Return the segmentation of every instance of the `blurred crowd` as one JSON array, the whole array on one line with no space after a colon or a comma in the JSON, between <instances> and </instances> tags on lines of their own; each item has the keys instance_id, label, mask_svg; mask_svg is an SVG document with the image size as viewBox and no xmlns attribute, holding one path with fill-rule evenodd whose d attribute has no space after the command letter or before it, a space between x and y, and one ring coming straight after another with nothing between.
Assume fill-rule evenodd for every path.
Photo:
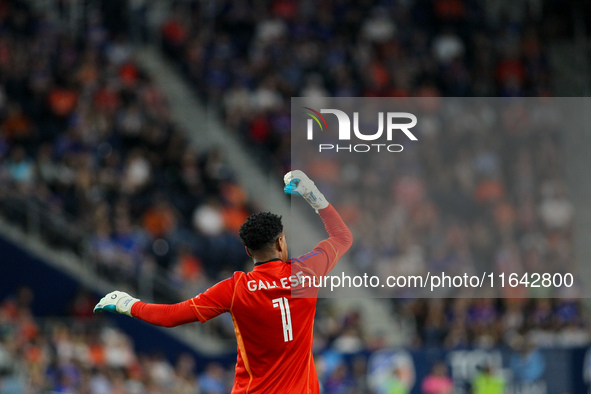
<instances>
[{"instance_id":1,"label":"blurred crowd","mask_svg":"<svg viewBox=\"0 0 591 394\"><path fill-rule=\"evenodd\" d=\"M317 2L281 0L270 2L243 1L220 1L213 4L194 1L176 3L176 11L161 28L164 50L178 61L187 77L204 99L217 107L230 128L264 154L268 166L280 172L290 166L290 97L397 97L420 96L536 96L548 94L550 87L549 67L544 44L548 37L561 31L563 25L550 13L541 24L542 13L515 12L519 8L503 11L501 4L494 15L490 12L497 8L484 1L443 0L437 1L360 1L342 0Z\"/></svg>"},{"instance_id":2,"label":"blurred crowd","mask_svg":"<svg viewBox=\"0 0 591 394\"><path fill-rule=\"evenodd\" d=\"M453 346L508 345L529 336L540 346L588 342L587 317L580 302L573 299L579 292L572 242L573 206L569 199L564 170L562 135L553 106L542 100L553 93L547 43L568 29L564 13L554 12L551 2L508 9L477 1L334 1L322 2L278 0L273 2L223 1L214 5L197 2L179 2L161 30L164 51L173 58L204 100L215 106L230 129L263 156L270 171L282 172L301 156L314 159L300 163L344 216L356 239L350 254L359 271L380 275L423 274L427 271L457 273L489 272L542 273L575 273L573 287L552 293L546 288L506 287L498 300L453 301L395 300L392 306L415 327L417 344ZM348 155L344 164L337 155L306 155L299 146L293 150L290 126L290 97L305 97L311 100L327 97L504 97L505 101L485 102L477 108L449 105L450 116L432 116L416 128L420 142L405 145L405 152L385 158ZM544 297L559 296L564 299L512 301L514 297ZM511 97L540 97L532 107ZM427 104L445 107L445 101Z\"/></svg>"},{"instance_id":3,"label":"blurred crowd","mask_svg":"<svg viewBox=\"0 0 591 394\"><path fill-rule=\"evenodd\" d=\"M36 393L40 392L105 394L110 393L192 393L226 394L230 391L233 381L233 365L224 365L214 360L199 366L192 354L180 354L176 360L167 359L163 354L136 351L134 340L107 320L92 313L96 300L88 291L81 289L66 307L67 318L33 316L32 305L35 295L31 289L23 287L0 301L0 393ZM327 306L326 313L320 314L315 334L314 349L321 379L328 393L336 393L345 387L341 381L345 379L348 392L368 393L366 376L368 349L374 351L382 348L384 344L378 339L368 342L355 339L356 334L363 336L363 324L359 312L339 313ZM349 364L355 365L355 376L342 376Z\"/></svg>"},{"instance_id":4,"label":"blurred crowd","mask_svg":"<svg viewBox=\"0 0 591 394\"><path fill-rule=\"evenodd\" d=\"M230 361L198 361L189 353L180 354L174 359L167 358L162 353L136 350L139 344L107 320L91 313L96 299L83 289L78 292L66 309L68 318L34 316L32 310L34 294L29 288L24 287L0 301L0 393L36 393L40 392L105 394L110 393L193 393L225 394L230 392L233 380L233 366ZM538 328L537 338L513 338L509 351L504 374L499 373L501 365L486 364L466 382L451 376L448 364L451 360L436 357L439 341L434 323L438 320L435 304L423 302L423 308L430 308L425 312L414 306L413 314L423 321L431 321L429 332L432 342L427 338L399 351L397 361L379 356L389 352L381 338L367 336L361 312L354 310L341 314L328 304L323 306L324 311L316 317L314 348L315 361L323 391L328 394L408 393L413 386L426 394L450 394L456 389L472 387L474 393L482 392L502 394L510 382L535 383L542 375L547 365L547 359L539 350L545 346L579 346L586 342L575 333L563 334L561 342L539 341L544 335L548 339L552 334L542 334L543 328L568 321L568 306L555 305L563 310L555 322L546 301L541 300L531 305L530 324ZM466 319L466 327L479 327L483 333L487 325L510 325L522 315L509 312L505 315L485 321L474 316ZM429 355L430 346L435 346L429 373L414 371L414 362L409 352L417 350ZM458 340L458 335L450 334L445 343L445 351L469 350L472 346ZM491 348L492 344L481 337L477 347L481 349ZM383 373L384 365L390 365L391 372ZM467 302L459 299L451 302L457 304ZM479 302L486 304L488 299Z\"/></svg>"},{"instance_id":5,"label":"blurred crowd","mask_svg":"<svg viewBox=\"0 0 591 394\"><path fill-rule=\"evenodd\" d=\"M135 350L132 338L100 318L92 317L92 304L86 304L84 292L73 302L69 319L37 319L33 317L30 306L34 294L28 289L22 287L17 294L2 301L0 308L0 393L86 393L90 394L173 393L177 394L214 393L228 393L233 381L233 372L214 362L199 367L191 354L181 354L171 362L159 353L142 353Z\"/></svg>"},{"instance_id":6,"label":"blurred crowd","mask_svg":"<svg viewBox=\"0 0 591 394\"><path fill-rule=\"evenodd\" d=\"M226 165L222 151L214 148L206 150L188 144L186 135L177 129L170 117L168 104L152 81L134 58L134 48L124 34L113 34L104 27L100 9L89 9L88 22L83 31L73 35L59 20L31 10L24 1L0 1L0 180L5 186L0 192L0 206L6 218L33 231L37 230L50 241L53 247L71 249L94 262L100 273L113 280L135 286L138 278L156 278L155 290L176 300L175 289L182 293L180 297L193 296L227 273L241 268L247 257L237 236L237 229L251 211L246 193L233 179L232 170Z\"/></svg>"},{"instance_id":7,"label":"blurred crowd","mask_svg":"<svg viewBox=\"0 0 591 394\"><path fill-rule=\"evenodd\" d=\"M167 102L134 58L134 48L125 34L111 34L98 10L91 12L81 35L63 31L58 21L32 11L23 1L0 0L0 179L7 187L0 189L0 210L5 218L35 231L30 209L35 206L41 233L55 246L68 248L91 259L104 277L133 286L141 276L164 278L161 299L178 289L178 299L194 295L228 273L243 268L247 259L235 231L254 207L226 164L222 150L194 149L171 119ZM228 127L244 140L272 173L281 174L291 166L290 97L543 96L552 94L546 42L565 25L543 11L490 15L484 2L456 0L422 1L277 1L269 2L243 1L177 2L161 29L163 48L177 63L203 99L216 107ZM306 169L352 227L356 241L350 255L359 271L389 275L419 269L465 271L467 267L496 271L565 272L576 266L573 257L572 232L573 209L565 179L560 130L543 113L534 115L516 106L490 122L490 112L481 111L477 130L462 124L443 127L436 119L418 131L420 141L386 163L362 162L344 169L334 157L308 163ZM174 366L159 356L135 354L129 338L113 327L35 321L24 299L2 304L0 361L3 371L11 370L15 360L24 363L32 387L62 392L114 393L123 385L128 392L170 392L225 392L232 372L214 363L198 376L190 356L181 356ZM393 299L392 307L412 333L409 348L569 347L589 344L588 321L583 305L568 292L553 300L544 292L533 294L520 285L499 299ZM367 393L367 354L384 347L383 338L367 335L360 312L332 313L330 303L321 303L314 335L318 366L326 393ZM339 188L359 184L389 192L367 202L353 193L338 193ZM436 365L429 383L450 389L446 369ZM401 392L396 379L391 378L383 392ZM5 384L25 384L17 377ZM382 179L395 179L391 185L381 185Z\"/></svg>"},{"instance_id":8,"label":"blurred crowd","mask_svg":"<svg viewBox=\"0 0 591 394\"><path fill-rule=\"evenodd\" d=\"M527 109L523 101L488 100L452 101L433 114L421 116L422 123L415 128L419 142L391 141L404 143L403 153L310 155L304 144L297 144L306 162L301 165L343 216L352 229L355 241L349 256L358 271L381 278L435 275L494 275L494 290L487 283L476 291L455 290L426 294L421 288L410 286L375 290L381 297L394 298L392 307L412 325L417 346L510 346L514 340L529 338L538 346L569 346L569 341L583 345L589 342L588 314L579 297L583 294L573 247L573 228L574 208L568 197L561 142L563 130L558 125L557 106L539 104L543 109ZM572 281L568 286L560 282L555 286L549 281L532 283L532 273L564 276L569 273ZM465 297L455 300L422 300L420 296ZM505 284L501 289L500 274L505 274ZM518 279L508 284L509 274Z\"/></svg>"},{"instance_id":9,"label":"blurred crowd","mask_svg":"<svg viewBox=\"0 0 591 394\"><path fill-rule=\"evenodd\" d=\"M68 318L34 316L31 307L35 294L28 288L24 287L0 301L0 393L32 393L49 392L53 393L124 394L143 393L206 394L226 394L230 392L233 382L233 366L212 361L199 365L191 353L180 354L176 360L167 359L163 354L137 351L133 339L103 318L93 315L92 309L96 300L85 289L78 292L67 309ZM383 344L378 340L365 344L350 334L363 331L363 325L359 313L355 311L342 315L328 309L316 326L314 349L319 376L326 393L369 393L367 370L368 351L380 350Z\"/></svg>"}]
</instances>

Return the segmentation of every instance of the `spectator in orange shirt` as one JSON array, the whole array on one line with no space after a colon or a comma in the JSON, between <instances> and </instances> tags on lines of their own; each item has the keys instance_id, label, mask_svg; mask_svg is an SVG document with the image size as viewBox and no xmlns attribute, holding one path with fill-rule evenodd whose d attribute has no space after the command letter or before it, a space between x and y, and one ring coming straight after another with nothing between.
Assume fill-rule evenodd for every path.
<instances>
[{"instance_id":1,"label":"spectator in orange shirt","mask_svg":"<svg viewBox=\"0 0 591 394\"><path fill-rule=\"evenodd\" d=\"M8 140L15 142L23 142L29 139L33 132L33 124L23 111L19 104L15 103L8 108L7 115L2 125L4 130L4 134Z\"/></svg>"},{"instance_id":2,"label":"spectator in orange shirt","mask_svg":"<svg viewBox=\"0 0 591 394\"><path fill-rule=\"evenodd\" d=\"M157 196L154 203L147 211L144 216L144 226L152 238L160 238L170 233L176 227L176 217L175 212L171 205L161 196Z\"/></svg>"},{"instance_id":3,"label":"spectator in orange shirt","mask_svg":"<svg viewBox=\"0 0 591 394\"><path fill-rule=\"evenodd\" d=\"M78 93L73 89L65 87L55 87L49 94L48 99L48 103L51 110L56 116L62 118L66 117L72 113L76 106L78 101Z\"/></svg>"}]
</instances>

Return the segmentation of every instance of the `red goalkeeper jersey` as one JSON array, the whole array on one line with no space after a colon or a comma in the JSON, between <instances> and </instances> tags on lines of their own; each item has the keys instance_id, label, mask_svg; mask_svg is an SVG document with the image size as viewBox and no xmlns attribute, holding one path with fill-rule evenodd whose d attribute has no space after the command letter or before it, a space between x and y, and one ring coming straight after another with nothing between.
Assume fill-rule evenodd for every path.
<instances>
[{"instance_id":1,"label":"red goalkeeper jersey","mask_svg":"<svg viewBox=\"0 0 591 394\"><path fill-rule=\"evenodd\" d=\"M319 393L319 385L312 355L313 331L317 289L304 293L308 298L292 297L292 290L302 286L302 276L325 276L352 244L352 235L333 206L318 210L329 236L308 253L295 259L284 262L278 259L256 264L251 273L235 272L232 277L218 283L196 297L175 305L161 305L138 302L133 305L131 312L133 316L153 324L164 326L174 326L198 320L204 322L226 312L232 315L238 346L238 352L233 393Z\"/></svg>"}]
</instances>

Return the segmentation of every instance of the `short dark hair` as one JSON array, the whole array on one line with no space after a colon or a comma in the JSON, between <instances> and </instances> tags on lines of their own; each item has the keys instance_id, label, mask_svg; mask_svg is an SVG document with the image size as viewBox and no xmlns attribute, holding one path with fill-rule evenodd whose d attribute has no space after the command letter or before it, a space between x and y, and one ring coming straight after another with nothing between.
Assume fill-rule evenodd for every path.
<instances>
[{"instance_id":1,"label":"short dark hair","mask_svg":"<svg viewBox=\"0 0 591 394\"><path fill-rule=\"evenodd\" d=\"M270 212L261 212L250 215L247 219L241 226L239 230L239 236L244 246L245 246L251 251L257 251L262 250L272 245L272 243L276 241L283 231L282 217Z\"/></svg>"}]
</instances>

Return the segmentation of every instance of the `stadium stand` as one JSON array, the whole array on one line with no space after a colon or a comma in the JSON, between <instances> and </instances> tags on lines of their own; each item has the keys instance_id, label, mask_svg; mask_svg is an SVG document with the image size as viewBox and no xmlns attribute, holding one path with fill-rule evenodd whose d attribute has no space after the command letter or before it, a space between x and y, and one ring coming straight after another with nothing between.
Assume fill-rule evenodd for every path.
<instances>
[{"instance_id":1,"label":"stadium stand","mask_svg":"<svg viewBox=\"0 0 591 394\"><path fill-rule=\"evenodd\" d=\"M325 4L314 11L308 3L281 1L246 8L243 3L223 2L211 9L198 2L180 3L162 27L163 50L175 60L203 98L217 106L228 125L275 163L289 163L289 98L294 97L338 97L479 96L516 97L549 95L552 82L545 41L565 33L566 26L555 14L530 11L520 22L505 14L495 21L484 3L458 1L390 3L368 1L362 5L349 1ZM398 267L405 259L430 268L452 267L468 260L494 265L573 267L572 234L573 207L569 200L564 171L561 131L546 127L531 114L518 113L516 108L502 113L506 135L483 129L479 134L445 133L446 123L429 131L429 142L389 167L376 170L382 177L399 180L394 186L392 214L401 211L396 242L377 246L394 250L392 257L381 266ZM380 272L379 262L368 259L382 228L389 226L386 222L374 224L372 231L354 221L360 212L349 212L350 223L357 229L354 255L358 266ZM307 171L315 176L337 205L347 203L330 189L339 178L338 166L329 160L307 163ZM377 168L359 161L360 179L371 179ZM269 167L281 173L286 167L276 165ZM494 308L498 314L507 307L497 304ZM384 221L393 219L388 215L381 215Z\"/></svg>"},{"instance_id":2,"label":"stadium stand","mask_svg":"<svg viewBox=\"0 0 591 394\"><path fill-rule=\"evenodd\" d=\"M31 10L24 1L0 1L0 178L7 187L0 189L0 212L10 222L39 233L55 247L70 250L96 262L100 275L138 289L137 278L141 272L158 272L152 276L158 299L171 302L194 294L235 269L242 269L246 260L235 234L238 225L254 207L218 150L194 151L176 128L165 100L134 58L134 46L125 34L111 35L104 16L96 13L80 35L65 32L55 20ZM258 3L221 1L210 7L195 1L176 2L175 11L161 27L163 50L175 61L202 99L216 106L225 122L275 176L290 168L289 98L293 96L550 96L552 79L545 44L552 36L563 34L565 16L531 12L521 21L506 15L492 20L481 1L392 2L365 1L303 2L279 1ZM397 201L416 200L416 205L401 204L403 233L395 243L391 260L418 259L426 266L452 265L466 258L496 264L572 264L572 206L562 168L561 134L525 132L521 135L479 136L457 154L458 140L435 132L432 144L445 147L445 155L430 155L427 146L406 165L426 171L398 173ZM227 392L231 371L216 364L196 366L188 355L173 361L134 352L128 337L103 321L88 323L88 307L74 321L35 319L27 306L27 290L15 298L2 300L1 312L0 364L3 375L0 392L17 392L23 388L61 392L172 392ZM407 349L487 349L505 347L533 354L543 348L570 348L589 344L588 321L582 303L569 299L396 300L391 305L412 328L413 338ZM366 336L359 310L336 313L330 301L321 301L315 332L317 362L326 394L380 392L368 379L370 356L385 347L380 336ZM355 224L353 211L349 216L355 236L354 263L363 268L371 236ZM435 368L418 386L449 386L449 374L436 357L428 362ZM395 370L385 386L393 389L401 380ZM472 222L461 220L465 204L471 208ZM506 151L505 144L519 138L520 149ZM126 363L114 365L107 356L112 352ZM513 371L518 376L520 358L514 356ZM40 214L31 221L30 209Z\"/></svg>"},{"instance_id":3,"label":"stadium stand","mask_svg":"<svg viewBox=\"0 0 591 394\"><path fill-rule=\"evenodd\" d=\"M110 38L102 25L89 25L84 36L69 36L56 22L32 13L21 2L5 4L6 16L3 45L6 56L2 68L2 144L3 148L2 179L11 187L4 189L1 204L7 218L17 224L28 224L25 213L31 205L40 212L38 230L55 247L68 248L95 261L101 274L108 278L131 282L145 271L156 270L169 280L158 291L161 297L192 282L190 295L219 279L220 271L240 269L245 260L242 246L236 237L237 229L250 210L246 194L235 181L219 150L197 151L190 147L169 118L167 105L160 93L134 60L132 45L123 37Z\"/></svg>"},{"instance_id":4,"label":"stadium stand","mask_svg":"<svg viewBox=\"0 0 591 394\"><path fill-rule=\"evenodd\" d=\"M203 99L216 106L229 127L265 158L264 165L280 174L290 164L289 103L290 97L324 97L490 96L507 97L544 96L552 94L552 78L546 44L551 38L568 34L566 9L557 14L549 3L538 13L531 9L522 19L505 13L495 20L483 2L444 1L434 2L328 2L316 7L307 2L280 1L248 7L243 3L223 2L211 9L198 2L178 3L175 13L161 26L163 49L175 61ZM376 171L384 178L397 179L390 215L378 214L372 230L353 220L363 215L346 210L355 235L353 258L362 272L386 272L405 263L437 270L480 263L495 267L574 267L572 239L573 208L566 185L561 132L539 125L520 130L513 112L504 113L512 133L500 134L490 130L466 139L463 133L445 133L444 125L431 131L429 145L422 144L414 155L405 156L403 163ZM458 348L505 346L520 346L524 341L538 347L586 345L589 341L588 324L581 301L566 299L504 299L496 300L421 300L393 301L393 308L407 317L416 332L413 346ZM327 161L308 163L306 171L315 176L340 209L352 208L329 190L339 178L338 165ZM371 179L376 170L371 163L358 163L361 179ZM341 332L363 347L363 336L358 330L345 328ZM377 233L390 226L398 229L394 243ZM355 387L351 380L352 364L346 374L337 369L346 387ZM386 239L382 253L375 251L377 239ZM389 256L380 262L370 256ZM327 168L338 171L326 175Z\"/></svg>"},{"instance_id":5,"label":"stadium stand","mask_svg":"<svg viewBox=\"0 0 591 394\"><path fill-rule=\"evenodd\" d=\"M360 3L352 1L328 2L316 8L309 2L278 1L268 5L258 4L251 7L226 1L211 8L200 2L178 2L176 11L162 26L163 49L177 61L203 99L218 106L228 124L247 141L272 157L273 167L280 174L289 164L290 143L288 102L291 97L396 97L419 96L536 96L549 93L549 70L543 45L544 39L556 29L557 22L544 24L539 20L512 21L509 16L495 24L488 19L484 2L440 1L435 3L422 1L385 3L377 1Z\"/></svg>"},{"instance_id":6,"label":"stadium stand","mask_svg":"<svg viewBox=\"0 0 591 394\"><path fill-rule=\"evenodd\" d=\"M215 363L207 364L202 373L196 374L195 359L189 354L181 354L172 363L160 354L142 354L134 350L133 339L106 321L93 316L94 299L83 292L74 300L69 319L57 318L35 319L32 314L30 303L34 295L29 288L21 288L14 298L7 298L0 306L0 320L2 324L0 343L0 393L44 392L75 393L170 393L227 392L232 383L232 372L225 370Z\"/></svg>"}]
</instances>

